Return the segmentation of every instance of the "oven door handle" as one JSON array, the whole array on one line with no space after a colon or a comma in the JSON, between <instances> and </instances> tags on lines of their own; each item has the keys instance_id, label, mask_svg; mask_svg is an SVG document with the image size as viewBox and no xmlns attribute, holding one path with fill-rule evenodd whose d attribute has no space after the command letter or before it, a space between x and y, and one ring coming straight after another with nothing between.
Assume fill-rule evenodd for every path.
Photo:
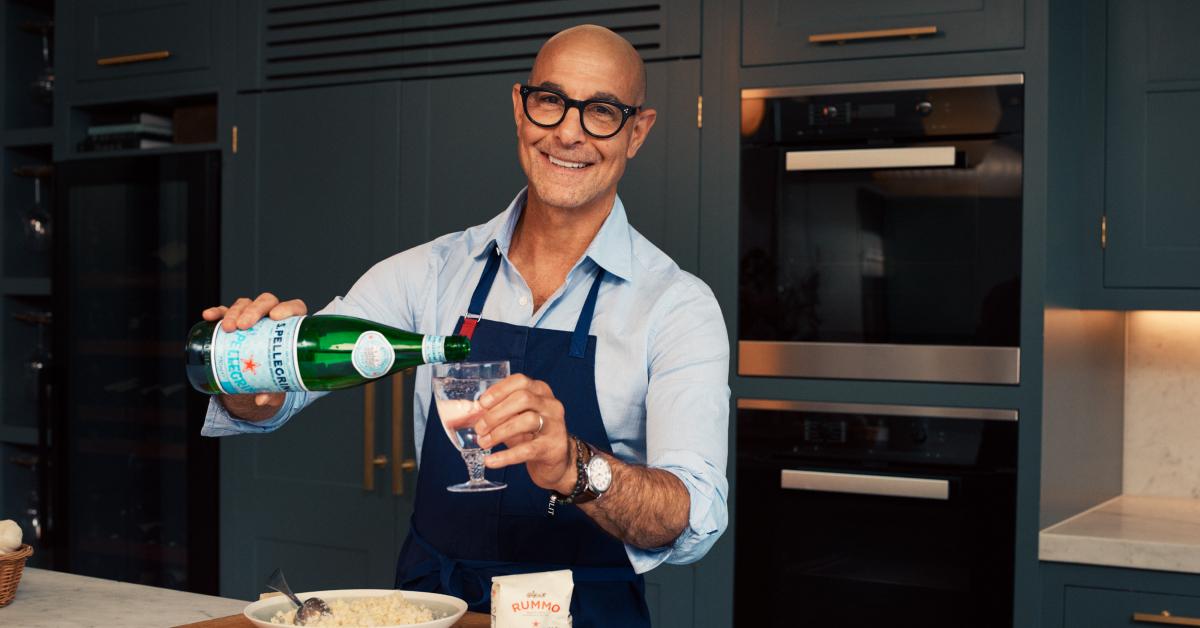
<instances>
[{"instance_id":1,"label":"oven door handle","mask_svg":"<svg viewBox=\"0 0 1200 628\"><path fill-rule=\"evenodd\" d=\"M905 497L942 500L949 500L949 481L940 479L919 478L783 469L781 473L780 485L781 489L831 492L883 496Z\"/></svg>"},{"instance_id":2,"label":"oven door handle","mask_svg":"<svg viewBox=\"0 0 1200 628\"><path fill-rule=\"evenodd\" d=\"M927 146L921 147L793 151L786 152L785 166L786 171L849 170L933 167L953 167L956 163L956 150L954 146Z\"/></svg>"}]
</instances>

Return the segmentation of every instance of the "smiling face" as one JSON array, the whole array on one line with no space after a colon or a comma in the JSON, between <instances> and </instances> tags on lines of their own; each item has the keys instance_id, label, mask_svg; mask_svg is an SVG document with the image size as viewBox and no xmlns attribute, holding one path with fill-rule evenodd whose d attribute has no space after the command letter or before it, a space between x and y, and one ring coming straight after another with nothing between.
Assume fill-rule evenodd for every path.
<instances>
[{"instance_id":1,"label":"smiling face","mask_svg":"<svg viewBox=\"0 0 1200 628\"><path fill-rule=\"evenodd\" d=\"M581 125L578 108L569 109L563 121L554 128L541 128L526 117L519 85L513 85L513 104L518 140L519 159L529 182L529 202L559 209L607 210L611 206L627 161L635 156L656 118L655 110L645 109L630 117L620 132L611 138L599 139L587 134ZM634 106L642 105L644 96L644 69L636 51L621 37L601 27L585 26L564 31L547 42L539 53L529 80L530 85L555 89L576 100L610 99Z\"/></svg>"}]
</instances>

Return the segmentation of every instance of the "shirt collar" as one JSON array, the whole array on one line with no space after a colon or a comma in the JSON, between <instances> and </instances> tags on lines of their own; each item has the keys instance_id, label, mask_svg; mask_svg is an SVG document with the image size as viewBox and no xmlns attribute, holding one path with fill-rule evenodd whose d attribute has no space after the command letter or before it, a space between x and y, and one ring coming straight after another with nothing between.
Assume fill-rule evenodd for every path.
<instances>
[{"instance_id":1,"label":"shirt collar","mask_svg":"<svg viewBox=\"0 0 1200 628\"><path fill-rule=\"evenodd\" d=\"M617 195L610 213L584 255L608 273L628 281L632 274L632 241L631 228L621 199ZM525 204L528 188L523 188L504 211L485 226L484 235L471 250L472 256L477 259L491 252L497 246L503 256L507 257L513 233Z\"/></svg>"}]
</instances>

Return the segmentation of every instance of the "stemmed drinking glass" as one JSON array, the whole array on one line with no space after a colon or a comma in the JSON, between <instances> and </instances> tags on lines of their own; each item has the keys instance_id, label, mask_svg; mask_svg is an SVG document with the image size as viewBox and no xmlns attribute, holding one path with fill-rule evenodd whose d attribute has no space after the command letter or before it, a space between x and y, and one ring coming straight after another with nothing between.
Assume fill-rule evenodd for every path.
<instances>
[{"instance_id":1,"label":"stemmed drinking glass","mask_svg":"<svg viewBox=\"0 0 1200 628\"><path fill-rule=\"evenodd\" d=\"M12 314L13 318L35 326L37 330L37 339L36 344L25 361L26 373L30 395L40 404L46 402L42 395L48 392L46 385L46 379L52 360L49 344L46 340L46 332L52 321L52 312L33 311L31 312L19 312Z\"/></svg>"},{"instance_id":2,"label":"stemmed drinking glass","mask_svg":"<svg viewBox=\"0 0 1200 628\"><path fill-rule=\"evenodd\" d=\"M53 21L26 23L26 29L41 35L42 43L42 55L43 67L38 76L29 85L31 93L38 102L49 104L53 98L55 75L51 59L51 40L50 36L53 31Z\"/></svg>"},{"instance_id":3,"label":"stemmed drinking glass","mask_svg":"<svg viewBox=\"0 0 1200 628\"><path fill-rule=\"evenodd\" d=\"M34 203L26 211L23 221L25 234L30 250L39 252L47 249L49 245L50 233L50 224L51 218L41 199L41 178L36 175L33 179L34 187Z\"/></svg>"},{"instance_id":4,"label":"stemmed drinking glass","mask_svg":"<svg viewBox=\"0 0 1200 628\"><path fill-rule=\"evenodd\" d=\"M433 389L438 413L445 431L452 444L460 450L469 472L469 481L449 486L447 490L454 492L478 492L505 489L506 484L485 479L483 459L491 449L481 449L478 443L475 425L484 412L477 399L490 387L510 375L509 361L496 362L433 364Z\"/></svg>"}]
</instances>

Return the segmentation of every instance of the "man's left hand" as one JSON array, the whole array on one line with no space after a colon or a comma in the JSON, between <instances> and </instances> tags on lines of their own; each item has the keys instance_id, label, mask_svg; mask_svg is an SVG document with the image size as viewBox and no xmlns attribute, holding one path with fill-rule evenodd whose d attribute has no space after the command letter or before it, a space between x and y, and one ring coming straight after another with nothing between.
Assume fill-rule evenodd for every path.
<instances>
[{"instance_id":1,"label":"man's left hand","mask_svg":"<svg viewBox=\"0 0 1200 628\"><path fill-rule=\"evenodd\" d=\"M564 408L546 383L519 374L508 377L489 388L478 400L486 412L476 425L480 447L491 448L503 442L508 449L487 455L485 465L489 468L498 468L524 463L533 482L540 487L566 494L572 493L576 479L573 452L565 425Z\"/></svg>"}]
</instances>

